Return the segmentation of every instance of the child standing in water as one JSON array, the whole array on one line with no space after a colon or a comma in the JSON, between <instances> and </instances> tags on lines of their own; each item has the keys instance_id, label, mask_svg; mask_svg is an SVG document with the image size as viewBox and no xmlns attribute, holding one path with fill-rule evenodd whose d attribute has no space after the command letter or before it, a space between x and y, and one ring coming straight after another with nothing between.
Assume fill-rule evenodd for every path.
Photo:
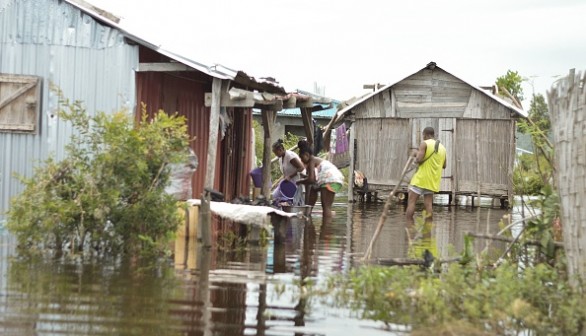
<instances>
[{"instance_id":1,"label":"child standing in water","mask_svg":"<svg viewBox=\"0 0 586 336\"><path fill-rule=\"evenodd\" d=\"M299 156L306 167L307 177L297 181L297 184L303 184L307 185L309 190L308 205L315 206L318 191L320 192L324 220L331 219L332 215L332 207L336 193L341 189L344 183L344 179L343 175L334 164L327 160L314 156L310 144L303 140L298 142Z\"/></svg>"}]
</instances>

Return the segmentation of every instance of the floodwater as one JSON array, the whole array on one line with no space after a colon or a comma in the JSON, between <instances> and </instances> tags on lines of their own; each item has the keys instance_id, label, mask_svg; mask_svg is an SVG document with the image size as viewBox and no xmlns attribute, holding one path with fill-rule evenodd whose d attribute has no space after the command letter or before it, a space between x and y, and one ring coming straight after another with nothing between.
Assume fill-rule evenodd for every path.
<instances>
[{"instance_id":1,"label":"floodwater","mask_svg":"<svg viewBox=\"0 0 586 336\"><path fill-rule=\"evenodd\" d=\"M143 265L121 260L91 261L72 256L56 260L25 260L14 255L13 240L4 232L0 236L0 335L353 335L392 335L378 323L358 319L352 312L330 306L322 300L302 295L313 285L323 284L330 275L342 272L359 265L376 227L384 204L346 204L342 198L335 205L336 216L331 223L323 223L317 206L311 221L306 223L295 220L287 225L284 242L277 244L271 239L266 246L249 245L232 250L203 250L183 238L178 238L174 256L159 265ZM397 258L421 257L421 252L428 248L436 258L445 259L458 254L463 248L463 236L466 231L494 234L500 230L498 223L503 217L507 223L510 212L485 205L477 208L434 206L434 223L425 225L407 225L400 205L393 206L372 253L374 260ZM492 253L502 253L504 245L477 239L474 246L478 252L488 247Z\"/></svg>"}]
</instances>

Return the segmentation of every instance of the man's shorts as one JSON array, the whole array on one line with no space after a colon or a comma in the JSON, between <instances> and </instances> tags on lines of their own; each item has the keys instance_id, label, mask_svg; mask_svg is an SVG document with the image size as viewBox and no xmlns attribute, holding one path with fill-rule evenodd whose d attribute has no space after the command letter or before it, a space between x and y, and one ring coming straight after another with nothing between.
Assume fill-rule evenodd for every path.
<instances>
[{"instance_id":1,"label":"man's shorts","mask_svg":"<svg viewBox=\"0 0 586 336\"><path fill-rule=\"evenodd\" d=\"M415 186L414 185L410 185L409 188L409 190L419 195L433 195L434 193L433 191Z\"/></svg>"}]
</instances>

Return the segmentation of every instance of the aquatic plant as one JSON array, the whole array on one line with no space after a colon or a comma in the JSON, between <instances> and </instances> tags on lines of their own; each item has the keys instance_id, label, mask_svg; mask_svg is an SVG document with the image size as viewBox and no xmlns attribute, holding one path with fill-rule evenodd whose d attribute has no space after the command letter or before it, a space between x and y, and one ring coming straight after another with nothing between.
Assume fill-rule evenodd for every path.
<instances>
[{"instance_id":1,"label":"aquatic plant","mask_svg":"<svg viewBox=\"0 0 586 336\"><path fill-rule=\"evenodd\" d=\"M452 264L446 272L440 274L421 271L420 267L361 267L331 278L325 291L334 295L336 306L350 307L364 318L381 321L388 325L406 325L411 327L414 334L424 335L426 330L451 330L451 334L485 334L514 335L522 333L529 335L579 335L586 318L586 308L582 303L585 299L584 294L575 291L556 269L544 264L522 270L515 264L506 263L496 268L477 270L475 265Z\"/></svg>"},{"instance_id":2,"label":"aquatic plant","mask_svg":"<svg viewBox=\"0 0 586 336\"><path fill-rule=\"evenodd\" d=\"M18 176L25 188L23 192L11 200L7 225L8 229L15 234L23 251L50 250L59 252L65 249L73 252L89 250L107 254L115 254L126 252L133 254L152 254L164 250L180 221L178 207L173 197L164 191L169 182L169 163L184 162L188 145L187 128L183 117L166 115L162 110L149 119L144 105L141 119L135 124L133 116L122 111L109 115L100 112L90 117L81 102L71 102L61 96L59 117L71 123L75 131L66 147L66 157L61 161L50 158L35 167L33 177Z\"/></svg>"}]
</instances>

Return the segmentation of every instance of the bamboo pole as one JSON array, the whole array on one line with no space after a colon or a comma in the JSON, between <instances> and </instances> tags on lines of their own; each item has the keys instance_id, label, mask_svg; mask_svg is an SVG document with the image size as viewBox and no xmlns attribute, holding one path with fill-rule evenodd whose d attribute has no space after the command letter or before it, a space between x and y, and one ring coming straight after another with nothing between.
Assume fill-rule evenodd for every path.
<instances>
[{"instance_id":1,"label":"bamboo pole","mask_svg":"<svg viewBox=\"0 0 586 336\"><path fill-rule=\"evenodd\" d=\"M410 156L405 165L402 172L398 183L393 189L389 195L385 203L383 211L381 214L377 227L375 231L363 258L363 261L369 260L371 255L374 244L379 235L386 220L388 212L394 195L403 182L406 174L411 170L411 166L415 157Z\"/></svg>"}]
</instances>

